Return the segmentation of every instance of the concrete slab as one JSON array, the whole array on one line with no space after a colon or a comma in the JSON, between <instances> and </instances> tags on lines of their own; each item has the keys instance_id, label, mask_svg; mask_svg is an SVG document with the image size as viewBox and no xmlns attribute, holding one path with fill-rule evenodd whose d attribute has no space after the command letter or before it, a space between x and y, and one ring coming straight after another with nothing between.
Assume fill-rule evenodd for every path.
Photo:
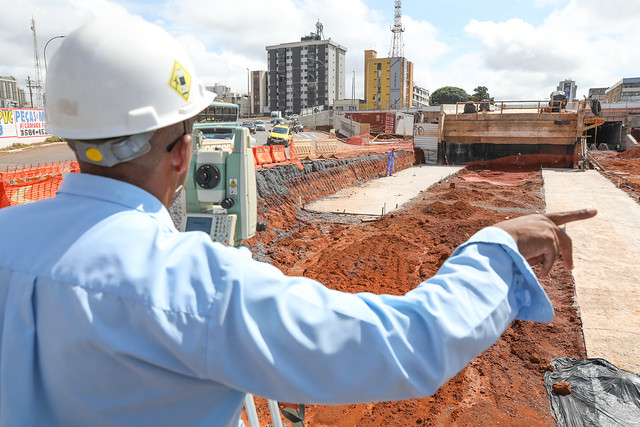
<instances>
[{"instance_id":1,"label":"concrete slab","mask_svg":"<svg viewBox=\"0 0 640 427\"><path fill-rule=\"evenodd\" d=\"M547 169L543 173L547 211L563 211L590 207L598 209L598 215L589 220L568 224L566 229L574 244L574 267L573 274L576 286L576 298L583 324L583 331L588 357L604 358L621 369L640 374L640 274L640 206L623 191L595 171L581 171L565 169L557 170Z\"/></svg>"},{"instance_id":2,"label":"concrete slab","mask_svg":"<svg viewBox=\"0 0 640 427\"><path fill-rule=\"evenodd\" d=\"M357 186L347 188L336 193L313 202L303 207L307 210L315 212L332 213L344 213L375 216L379 216L393 211L400 208L403 204L417 196L421 191L426 189L435 183L459 171L464 166L422 165L418 165L395 173L391 176L370 180Z\"/></svg>"}]
</instances>

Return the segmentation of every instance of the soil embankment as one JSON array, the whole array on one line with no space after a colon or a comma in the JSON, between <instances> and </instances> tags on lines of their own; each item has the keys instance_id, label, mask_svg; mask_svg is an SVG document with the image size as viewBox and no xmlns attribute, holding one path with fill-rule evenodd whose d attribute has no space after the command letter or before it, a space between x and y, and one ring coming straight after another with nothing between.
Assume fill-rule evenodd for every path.
<instances>
[{"instance_id":1,"label":"soil embankment","mask_svg":"<svg viewBox=\"0 0 640 427\"><path fill-rule=\"evenodd\" d=\"M545 210L542 175L539 168L528 167L523 170L494 170L489 163L479 170L463 170L456 175L438 183L407 204L404 209L373 222L362 222L355 217L332 214L315 214L301 210L299 204L332 193L356 180L376 177L384 170L385 158L357 159L312 173L285 179L277 187L260 190L259 220L267 222L269 231L260 233L249 242L255 257L270 262L289 274L310 276L331 288L347 292L364 292L403 294L434 273L454 249L478 230L506 218ZM446 425L520 425L553 426L555 422L550 414L543 379L551 359L562 356L581 358L586 357L581 330L581 322L574 304L573 278L558 264L542 282L556 308L556 319L550 324L516 321L494 345L477 358L432 396L417 400L336 406L308 405L305 423L309 426ZM263 400L257 399L262 425L270 424L270 420ZM274 171L258 179L270 182Z\"/></svg>"}]
</instances>

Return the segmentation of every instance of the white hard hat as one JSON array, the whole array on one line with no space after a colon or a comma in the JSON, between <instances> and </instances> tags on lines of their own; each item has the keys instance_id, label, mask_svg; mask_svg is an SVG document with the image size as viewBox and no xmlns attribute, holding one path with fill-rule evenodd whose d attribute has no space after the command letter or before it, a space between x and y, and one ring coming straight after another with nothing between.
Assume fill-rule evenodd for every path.
<instances>
[{"instance_id":1,"label":"white hard hat","mask_svg":"<svg viewBox=\"0 0 640 427\"><path fill-rule=\"evenodd\" d=\"M71 140L88 140L113 138L146 133L186 120L198 114L213 100L214 94L205 90L204 84L197 76L192 62L185 51L176 40L160 27L134 17L112 17L95 19L76 30L66 38L49 63L46 81L46 124L48 133Z\"/></svg>"}]
</instances>

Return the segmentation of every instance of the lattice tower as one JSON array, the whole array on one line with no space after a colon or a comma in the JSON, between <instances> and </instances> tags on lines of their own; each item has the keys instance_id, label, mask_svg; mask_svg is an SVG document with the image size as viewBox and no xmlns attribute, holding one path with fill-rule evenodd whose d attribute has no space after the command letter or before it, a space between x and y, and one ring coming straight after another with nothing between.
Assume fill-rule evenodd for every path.
<instances>
[{"instance_id":1,"label":"lattice tower","mask_svg":"<svg viewBox=\"0 0 640 427\"><path fill-rule=\"evenodd\" d=\"M392 34L393 32L391 50L388 56L392 58L399 57L404 57L404 46L402 33L406 30L405 29L401 22L402 12L402 0L395 0L395 11L394 24L391 28Z\"/></svg>"},{"instance_id":2,"label":"lattice tower","mask_svg":"<svg viewBox=\"0 0 640 427\"><path fill-rule=\"evenodd\" d=\"M42 107L42 78L40 64L37 42L36 29L36 25L35 20L32 16L31 23L31 28L33 35L34 62L35 68L35 81L31 87L36 89L36 105L33 105L33 107Z\"/></svg>"}]
</instances>

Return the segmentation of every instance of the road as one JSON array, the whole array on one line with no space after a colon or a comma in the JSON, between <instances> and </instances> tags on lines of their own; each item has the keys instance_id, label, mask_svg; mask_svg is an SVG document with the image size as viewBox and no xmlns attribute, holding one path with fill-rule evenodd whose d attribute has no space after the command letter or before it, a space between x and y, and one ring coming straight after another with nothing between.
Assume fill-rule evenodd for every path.
<instances>
[{"instance_id":1,"label":"road","mask_svg":"<svg viewBox=\"0 0 640 427\"><path fill-rule=\"evenodd\" d=\"M7 166L11 166L18 165L18 166L42 163L48 163L64 161L71 161L76 160L74 152L70 149L66 143L54 143L43 145L25 149L10 151L6 151L0 152L0 166L3 170Z\"/></svg>"},{"instance_id":2,"label":"road","mask_svg":"<svg viewBox=\"0 0 640 427\"><path fill-rule=\"evenodd\" d=\"M54 143L43 145L25 149L10 151L0 151L0 168L3 169L8 166L19 166L42 163L48 163L64 161L72 161L76 160L75 156L73 152L66 143ZM328 134L321 132L304 132L302 133L294 134L294 139L314 139L326 138ZM273 125L267 124L267 131L259 131L252 135L255 138L258 145L265 145L269 133Z\"/></svg>"}]
</instances>

